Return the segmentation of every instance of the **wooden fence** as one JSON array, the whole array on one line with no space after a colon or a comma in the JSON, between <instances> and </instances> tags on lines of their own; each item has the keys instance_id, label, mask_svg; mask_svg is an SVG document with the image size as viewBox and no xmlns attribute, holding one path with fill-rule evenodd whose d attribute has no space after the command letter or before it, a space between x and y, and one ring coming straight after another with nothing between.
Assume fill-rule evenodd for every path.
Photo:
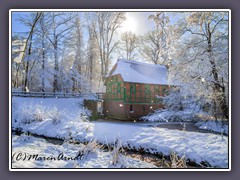
<instances>
[{"instance_id":1,"label":"wooden fence","mask_svg":"<svg viewBox=\"0 0 240 180\"><path fill-rule=\"evenodd\" d=\"M87 99L88 98L92 98L103 99L105 93L91 93L87 94L79 93L68 93L50 92L30 92L16 91L12 91L12 96L19 97L34 97L51 98L83 98Z\"/></svg>"}]
</instances>

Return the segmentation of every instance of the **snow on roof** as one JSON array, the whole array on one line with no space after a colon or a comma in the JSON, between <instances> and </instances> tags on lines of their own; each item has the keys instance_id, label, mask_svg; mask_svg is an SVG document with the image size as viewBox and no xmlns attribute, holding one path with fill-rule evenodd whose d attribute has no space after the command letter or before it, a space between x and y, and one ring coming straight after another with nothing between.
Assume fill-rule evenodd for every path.
<instances>
[{"instance_id":1,"label":"snow on roof","mask_svg":"<svg viewBox=\"0 0 240 180\"><path fill-rule=\"evenodd\" d=\"M145 63L129 60L119 59L116 64L116 68L111 71L109 75L110 76L116 75L120 74L125 82L141 83L148 84L158 84L169 85L168 78L167 80L167 75L168 71L166 67L162 65L158 65Z\"/></svg>"}]
</instances>

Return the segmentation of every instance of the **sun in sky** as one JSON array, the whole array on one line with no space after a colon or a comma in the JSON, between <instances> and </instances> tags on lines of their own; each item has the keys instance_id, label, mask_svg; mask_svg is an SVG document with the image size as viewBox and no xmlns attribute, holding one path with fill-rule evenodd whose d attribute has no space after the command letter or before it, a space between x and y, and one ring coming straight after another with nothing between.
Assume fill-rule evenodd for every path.
<instances>
[{"instance_id":1,"label":"sun in sky","mask_svg":"<svg viewBox=\"0 0 240 180\"><path fill-rule=\"evenodd\" d=\"M136 33L137 31L137 21L131 14L127 12L126 15L126 19L122 24L120 30L122 32L131 31L129 32Z\"/></svg>"}]
</instances>

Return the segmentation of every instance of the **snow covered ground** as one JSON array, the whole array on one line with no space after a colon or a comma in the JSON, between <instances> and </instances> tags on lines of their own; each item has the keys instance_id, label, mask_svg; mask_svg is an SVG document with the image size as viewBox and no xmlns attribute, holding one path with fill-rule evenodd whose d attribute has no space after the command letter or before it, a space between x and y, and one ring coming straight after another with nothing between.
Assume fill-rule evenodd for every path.
<instances>
[{"instance_id":1,"label":"snow covered ground","mask_svg":"<svg viewBox=\"0 0 240 180\"><path fill-rule=\"evenodd\" d=\"M154 165L138 160L119 154L116 163L115 160L114 151L104 152L94 146L90 146L81 144L78 145L70 144L66 142L62 145L55 145L47 142L43 139L33 137L24 135L18 136L13 134L12 141L12 149L13 147L12 156L12 168L157 168ZM80 155L84 152L83 156Z\"/></svg>"},{"instance_id":2,"label":"snow covered ground","mask_svg":"<svg viewBox=\"0 0 240 180\"><path fill-rule=\"evenodd\" d=\"M68 138L75 137L79 139L84 138L88 138L88 132L91 132L91 127L92 125L88 123L88 117L91 113L83 107L83 100L81 99L69 98L65 99L51 98L21 98L13 97L12 102L12 129L15 130L20 127L24 131L30 131L30 132L51 137L66 139Z\"/></svg>"},{"instance_id":3,"label":"snow covered ground","mask_svg":"<svg viewBox=\"0 0 240 180\"><path fill-rule=\"evenodd\" d=\"M143 148L148 151L152 153L162 153L165 155L170 155L171 152L176 152L180 156L184 155L189 159L198 163L203 161L207 161L211 166L216 166L226 168L228 165L228 138L213 134L208 133L204 133L188 132L176 130L171 130L163 128L153 127L144 127L131 125L102 123L94 123L93 133L93 137L97 139L100 143L113 142L117 138L121 140L123 145L127 147L139 149Z\"/></svg>"},{"instance_id":4,"label":"snow covered ground","mask_svg":"<svg viewBox=\"0 0 240 180\"><path fill-rule=\"evenodd\" d=\"M164 109L165 110L158 110L154 113L153 114L142 117L142 120L149 122L196 122L194 125L198 127L200 129L210 130L211 131L228 134L228 125L225 124L220 121L211 120L207 120L203 121L199 119L201 118L196 117L199 115L200 116L202 114L195 114L190 111L191 110L183 111L176 111Z\"/></svg>"},{"instance_id":5,"label":"snow covered ground","mask_svg":"<svg viewBox=\"0 0 240 180\"><path fill-rule=\"evenodd\" d=\"M207 121L200 121L196 123L195 122L195 126L196 126L200 129L204 129L211 130L211 131L223 133L228 134L228 125L223 124L221 121L209 120Z\"/></svg>"},{"instance_id":6,"label":"snow covered ground","mask_svg":"<svg viewBox=\"0 0 240 180\"><path fill-rule=\"evenodd\" d=\"M209 133L205 133L189 132L177 130L171 130L163 128L145 126L137 124L121 123L97 122L87 122L86 120L89 112L81 106L82 100L70 99L50 99L28 98L13 98L12 121L12 129L20 128L23 131L28 131L39 135L43 135L51 137L56 137L64 139L72 138L78 141L89 141L96 140L101 143L106 144L113 144L118 139L124 147L132 149L142 149L147 152L156 153L161 153L165 155L169 155L173 152L176 152L180 156L184 156L188 159L197 163L205 162L209 163L212 167L224 168L228 168L228 137ZM26 123L26 118L32 114L37 118L36 114L42 114L35 110L37 108L40 112L44 112L45 116L39 118L39 120L34 120L30 118ZM51 113L55 107L54 113Z\"/></svg>"},{"instance_id":7,"label":"snow covered ground","mask_svg":"<svg viewBox=\"0 0 240 180\"><path fill-rule=\"evenodd\" d=\"M162 110L157 110L152 114L142 117L141 119L145 121L154 122L179 122L183 121L186 122L190 122L197 121L198 120L190 110L184 111L176 111L165 109L160 109Z\"/></svg>"}]
</instances>

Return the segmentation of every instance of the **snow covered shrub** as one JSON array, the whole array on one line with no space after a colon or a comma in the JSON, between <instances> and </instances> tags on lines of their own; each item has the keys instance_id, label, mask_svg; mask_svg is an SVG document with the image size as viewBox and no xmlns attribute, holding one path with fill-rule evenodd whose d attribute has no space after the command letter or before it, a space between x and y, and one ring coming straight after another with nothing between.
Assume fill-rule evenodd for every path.
<instances>
[{"instance_id":1,"label":"snow covered shrub","mask_svg":"<svg viewBox=\"0 0 240 180\"><path fill-rule=\"evenodd\" d=\"M159 97L159 98L163 103L165 107L165 109L160 109L156 110L153 114L150 114L141 118L142 120L149 121L173 122L195 122L200 120L202 115L206 115L206 112L203 112L201 105L202 102L200 100L196 100L196 97L190 96L186 96L178 89L176 88L171 90L168 96L163 97Z\"/></svg>"},{"instance_id":2,"label":"snow covered shrub","mask_svg":"<svg viewBox=\"0 0 240 180\"><path fill-rule=\"evenodd\" d=\"M44 112L44 107L43 107L39 105L24 105L19 108L19 112L21 113L21 122L25 124L29 124L35 121L42 121L45 117L46 114Z\"/></svg>"},{"instance_id":3,"label":"snow covered shrub","mask_svg":"<svg viewBox=\"0 0 240 180\"><path fill-rule=\"evenodd\" d=\"M198 116L193 112L191 110L181 111L177 111L165 109L159 109L161 110L157 110L152 114L142 117L141 119L145 121L150 121L167 122L195 122L199 120Z\"/></svg>"},{"instance_id":4,"label":"snow covered shrub","mask_svg":"<svg viewBox=\"0 0 240 180\"><path fill-rule=\"evenodd\" d=\"M78 119L82 122L89 122L89 118L91 115L91 111L89 110L85 107L84 108L83 101L84 100L79 100L81 101L77 101L76 103L80 111L80 112L77 113Z\"/></svg>"},{"instance_id":5,"label":"snow covered shrub","mask_svg":"<svg viewBox=\"0 0 240 180\"><path fill-rule=\"evenodd\" d=\"M168 95L163 97L159 97L160 101L161 99L163 103L167 109L176 110L183 110L183 102L184 98L180 92L181 91L177 88L170 90Z\"/></svg>"},{"instance_id":6,"label":"snow covered shrub","mask_svg":"<svg viewBox=\"0 0 240 180\"><path fill-rule=\"evenodd\" d=\"M52 119L52 123L55 125L59 124L61 122L61 118L63 114L63 112L61 112L55 107L54 107L48 112L49 114L49 118Z\"/></svg>"},{"instance_id":7,"label":"snow covered shrub","mask_svg":"<svg viewBox=\"0 0 240 180\"><path fill-rule=\"evenodd\" d=\"M30 105L25 104L13 110L13 117L16 117L19 121L20 122L25 124L29 124L33 122L40 122L44 120L51 119L53 123L54 124L55 124L59 123L63 113L59 111L56 107L49 108L42 105L36 104L35 105L29 104Z\"/></svg>"},{"instance_id":8,"label":"snow covered shrub","mask_svg":"<svg viewBox=\"0 0 240 180\"><path fill-rule=\"evenodd\" d=\"M120 162L120 157L122 152L123 154L123 150L124 151L120 140L118 139L117 138L114 144L113 148L111 152L112 159L110 163L113 165L115 165Z\"/></svg>"},{"instance_id":9,"label":"snow covered shrub","mask_svg":"<svg viewBox=\"0 0 240 180\"><path fill-rule=\"evenodd\" d=\"M178 156L177 155L175 152L173 152L170 154L170 158L171 159L167 160L163 157L160 161L161 166L165 168L187 168L185 157L185 156L180 157Z\"/></svg>"},{"instance_id":10,"label":"snow covered shrub","mask_svg":"<svg viewBox=\"0 0 240 180\"><path fill-rule=\"evenodd\" d=\"M36 106L32 106L32 112L31 110L32 114L32 118L33 122L34 120L38 121L42 121L47 118L47 114L48 115L46 107L44 107L40 105L34 105Z\"/></svg>"},{"instance_id":11,"label":"snow covered shrub","mask_svg":"<svg viewBox=\"0 0 240 180\"><path fill-rule=\"evenodd\" d=\"M202 111L201 110L201 99L196 99L198 98L193 96L187 95L184 94L186 93L180 92L182 91L178 88L173 88L169 93L167 96L161 97L159 98L162 99L164 106L165 104L166 109L177 111L190 110L196 112Z\"/></svg>"},{"instance_id":12,"label":"snow covered shrub","mask_svg":"<svg viewBox=\"0 0 240 180\"><path fill-rule=\"evenodd\" d=\"M175 154L177 153L172 152L170 156L170 160L171 162L169 164L170 168L187 168L186 162L185 160L185 156L182 156L180 159L180 157Z\"/></svg>"},{"instance_id":13,"label":"snow covered shrub","mask_svg":"<svg viewBox=\"0 0 240 180\"><path fill-rule=\"evenodd\" d=\"M80 148L79 152L78 153L77 157L82 160L83 159L87 158L89 154L93 153L97 153L98 151L101 147L97 142L98 141L94 140L87 143L87 144Z\"/></svg>"},{"instance_id":14,"label":"snow covered shrub","mask_svg":"<svg viewBox=\"0 0 240 180\"><path fill-rule=\"evenodd\" d=\"M91 111L85 108L83 108L83 113L79 113L79 119L83 122L89 122L89 118L91 115Z\"/></svg>"}]
</instances>

